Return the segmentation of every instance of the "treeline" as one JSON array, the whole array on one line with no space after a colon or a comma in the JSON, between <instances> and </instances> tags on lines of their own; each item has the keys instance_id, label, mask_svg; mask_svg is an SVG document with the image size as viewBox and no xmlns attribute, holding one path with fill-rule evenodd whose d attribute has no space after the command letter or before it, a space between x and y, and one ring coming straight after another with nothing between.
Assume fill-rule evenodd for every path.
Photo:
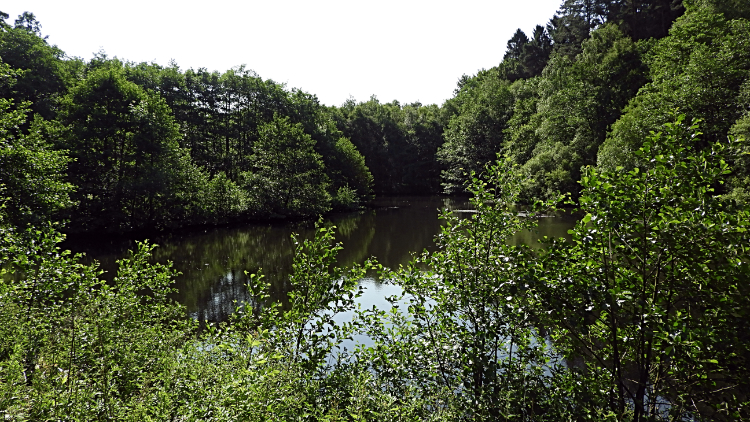
<instances>
[{"instance_id":1,"label":"treeline","mask_svg":"<svg viewBox=\"0 0 750 422\"><path fill-rule=\"evenodd\" d=\"M100 54L88 62L68 56L42 38L40 24L27 12L12 24L3 23L0 35L0 59L3 65L2 94L7 131L3 141L55 157L34 170L51 190L54 180L60 181L57 199L17 187L37 184L16 179L23 159L7 157L2 182L15 198L36 198L30 207L20 200L8 205L10 213L27 222L43 221L52 214L71 221L70 230L108 229L117 231L231 221L242 218L307 217L335 209L355 209L375 194L463 193L471 172L479 172L500 154L521 167L525 179L520 201L529 202L569 191L576 200L583 166L634 168L639 162L633 154L650 131L668 122L675 111L702 122L706 143L749 134L750 120L750 22L750 5L735 0L698 0L683 4L678 0L623 1L619 0L566 0L546 25L536 27L530 37L519 29L508 42L500 65L459 79L454 97L440 105L382 103L375 97L359 103L352 99L337 107L322 106L314 95L264 79L241 66L223 73L123 61ZM718 193L746 201L750 165L739 155ZM24 124L11 123L23 113ZM62 192L69 192L71 201L66 203Z\"/></svg>"},{"instance_id":2,"label":"treeline","mask_svg":"<svg viewBox=\"0 0 750 422\"><path fill-rule=\"evenodd\" d=\"M380 103L374 97L365 103L348 102L333 111L338 126L363 154L374 176L377 193L417 192L463 193L471 171L479 172L499 154L520 165L526 178L520 200L526 202L554 197L558 192L568 192L577 199L582 168L588 165L632 168L639 163L633 155L649 131L670 121L673 112L678 111L703 122L706 142L715 142L730 136L748 135L750 61L747 49L749 8L746 3L727 0L672 1L566 0L545 26L537 25L530 37L519 29L508 42L500 65L459 79L454 96L439 107L416 104ZM720 193L745 201L749 165L738 158Z\"/></svg>"},{"instance_id":3,"label":"treeline","mask_svg":"<svg viewBox=\"0 0 750 422\"><path fill-rule=\"evenodd\" d=\"M537 26L531 39L519 30L509 42L503 62L498 66L461 79L456 95L443 106L452 109L438 158L444 166L443 183L449 192L464 190L467 171L478 171L499 153L520 165L526 177L521 200L553 197L556 192L571 192L576 198L580 191L581 168L589 164L613 169L619 166L631 168L639 163L633 154L650 131L668 122L673 111L678 110L691 118L701 120L706 142L726 140L727 135L747 135L749 114L750 38L750 7L745 1L701 0L683 4L677 1L626 2L603 0L567 0L546 27ZM747 185L747 164L733 163L734 172L721 192L742 199Z\"/></svg>"},{"instance_id":4,"label":"treeline","mask_svg":"<svg viewBox=\"0 0 750 422\"><path fill-rule=\"evenodd\" d=\"M332 115L337 127L352 141L365 157L366 163L373 175L375 192L387 194L419 194L440 192L440 165L436 159L437 150L443 144L443 132L447 117L445 109L434 105L424 105L417 103L402 105L397 101L383 104L374 96L369 101L357 103L353 100L348 101L340 107L331 108Z\"/></svg>"},{"instance_id":5,"label":"treeline","mask_svg":"<svg viewBox=\"0 0 750 422\"><path fill-rule=\"evenodd\" d=\"M120 231L233 221L240 218L310 217L335 209L356 209L371 197L373 178L358 150L337 127L330 112L314 96L262 78L241 67L221 73L203 69L182 71L174 64L164 68L154 64L124 62L101 53L88 62L66 56L61 50L47 43L33 14L23 13L12 27L3 20L0 37L3 145L0 161L0 181L11 196L7 206L14 225L34 224L54 217L70 220L69 229Z\"/></svg>"}]
</instances>

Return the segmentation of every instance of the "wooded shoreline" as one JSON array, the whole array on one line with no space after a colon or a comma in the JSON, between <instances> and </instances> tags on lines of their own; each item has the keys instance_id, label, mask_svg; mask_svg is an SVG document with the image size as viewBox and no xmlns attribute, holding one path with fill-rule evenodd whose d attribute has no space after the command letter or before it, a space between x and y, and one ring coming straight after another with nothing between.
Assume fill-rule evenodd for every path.
<instances>
[{"instance_id":1,"label":"wooded shoreline","mask_svg":"<svg viewBox=\"0 0 750 422\"><path fill-rule=\"evenodd\" d=\"M745 329L750 311L750 147L750 2L736 0L564 0L558 14L528 37L520 30L510 39L500 65L459 79L454 98L439 105L347 101L339 107L322 106L314 95L262 78L241 66L223 73L123 61L101 53L86 62L48 44L34 15L26 11L11 25L0 11L0 340L0 414L10 420L161 420L638 421L733 421L750 419L750 333ZM295 253L283 307L262 272L247 275L248 300L237 304L229 322L198 326L170 296L175 275L172 266L149 263L154 246L141 242L108 282L98 266L60 249L61 230L111 234L223 224L251 219L310 219L332 210L359 210L376 195L417 192L465 193L476 211L460 217L448 212L435 246L399 268L388 269L371 260L344 268L334 265L343 248L334 242L334 228L319 222L311 238L293 237ZM508 237L537 226L537 218L563 206L574 207L581 217L566 239L544 239L544 248L507 244ZM374 270L404 293L389 299L394 309L354 309L361 277ZM339 344L360 334L373 343L342 352ZM332 324L334 314L353 313L349 324ZM544 341L539 341L537 326L545 326ZM513 208L527 202L528 215Z\"/></svg>"}]
</instances>

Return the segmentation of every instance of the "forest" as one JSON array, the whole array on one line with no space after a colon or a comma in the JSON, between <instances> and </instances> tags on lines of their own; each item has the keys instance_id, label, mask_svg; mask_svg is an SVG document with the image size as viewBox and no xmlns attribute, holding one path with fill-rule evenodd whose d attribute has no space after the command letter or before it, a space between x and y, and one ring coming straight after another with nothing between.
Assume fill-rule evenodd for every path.
<instances>
[{"instance_id":1,"label":"forest","mask_svg":"<svg viewBox=\"0 0 750 422\"><path fill-rule=\"evenodd\" d=\"M459 77L453 97L440 105L381 103L377 97L326 107L312 94L263 78L243 65L223 72L132 62L100 52L89 60L70 56L48 41L33 13L27 11L14 20L0 11L0 416L13 421L61 420L534 421L750 421L750 243L750 7L746 0L564 0L555 16L526 35L520 28L502 48L497 66ZM333 211L353 211L366 207L376 195L429 194L467 195L476 211L467 219L448 213L434 252L422 252L407 266L390 270L371 260L349 268L336 267L335 228L319 220L313 239L295 238L296 252L288 284L293 287L284 303L270 301L270 286L261 273L249 275L250 302L239 303L229 322L194 321L170 297L175 269L148 260L155 246L142 242L108 282L99 267L59 247L66 234L115 235L247 222L314 219ZM566 239L543 239L544 248L509 245L505 240L521 230L533 230L539 217L573 209L581 218ZM370 273L402 289L387 309L357 309L361 277ZM345 348L345 341L365 336L371 343ZM335 324L335 315L352 313L351 322Z\"/></svg>"}]
</instances>

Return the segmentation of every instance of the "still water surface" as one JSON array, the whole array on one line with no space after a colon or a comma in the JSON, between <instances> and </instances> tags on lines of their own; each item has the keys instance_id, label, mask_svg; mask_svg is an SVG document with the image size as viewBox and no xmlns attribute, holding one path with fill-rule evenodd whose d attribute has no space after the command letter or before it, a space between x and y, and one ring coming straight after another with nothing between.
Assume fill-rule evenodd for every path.
<instances>
[{"instance_id":1,"label":"still water surface","mask_svg":"<svg viewBox=\"0 0 750 422\"><path fill-rule=\"evenodd\" d=\"M287 280L291 267L294 251L291 235L297 233L303 238L312 236L314 228L313 223L288 223L252 224L230 227L185 231L150 239L159 246L154 252L153 261L161 263L172 262L175 269L181 273L176 279L177 293L174 298L185 305L191 317L201 320L217 321L224 320L233 312L236 304L248 300L245 273L263 272L272 284L274 297L283 297L289 288ZM339 254L338 265L350 265L374 256L385 267L395 268L410 261L414 253L435 249L434 239L444 221L438 219L439 209L449 209L463 216L471 215L470 206L466 198L428 197L389 197L376 199L374 208L366 211L328 216L327 220L337 227L337 240L345 247ZM62 246L76 252L85 252L88 260L98 260L110 278L116 272L116 260L126 257L129 249L135 249L135 240L109 240L73 239ZM543 236L566 237L575 220L570 216L540 218L538 231L519 233L511 239L512 243L533 245ZM360 301L364 307L385 304L383 297L398 293L394 286L384 285L371 277L360 281L366 290Z\"/></svg>"}]
</instances>

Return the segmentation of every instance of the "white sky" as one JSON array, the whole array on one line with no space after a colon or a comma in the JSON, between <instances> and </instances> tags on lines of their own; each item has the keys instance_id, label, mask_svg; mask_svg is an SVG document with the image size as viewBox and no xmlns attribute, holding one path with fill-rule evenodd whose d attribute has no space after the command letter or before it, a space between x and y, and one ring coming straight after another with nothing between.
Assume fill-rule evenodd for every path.
<instances>
[{"instance_id":1,"label":"white sky","mask_svg":"<svg viewBox=\"0 0 750 422\"><path fill-rule=\"evenodd\" d=\"M440 104L451 96L459 76L497 65L504 54L507 41L519 27L530 36L535 25L545 25L563 0L464 0L460 1L394 0L363 1L321 0L232 1L228 0L193 1L135 0L123 1L101 0L3 0L0 10L10 15L10 25L23 10L33 12L42 25L42 34L68 54L88 60L101 48L111 57L138 62L146 61L166 65L173 58L182 69L202 67L220 72L243 63L262 77L315 94L323 104L339 106L350 96L364 102L374 93L382 103L398 99L402 104L417 101Z\"/></svg>"}]
</instances>

